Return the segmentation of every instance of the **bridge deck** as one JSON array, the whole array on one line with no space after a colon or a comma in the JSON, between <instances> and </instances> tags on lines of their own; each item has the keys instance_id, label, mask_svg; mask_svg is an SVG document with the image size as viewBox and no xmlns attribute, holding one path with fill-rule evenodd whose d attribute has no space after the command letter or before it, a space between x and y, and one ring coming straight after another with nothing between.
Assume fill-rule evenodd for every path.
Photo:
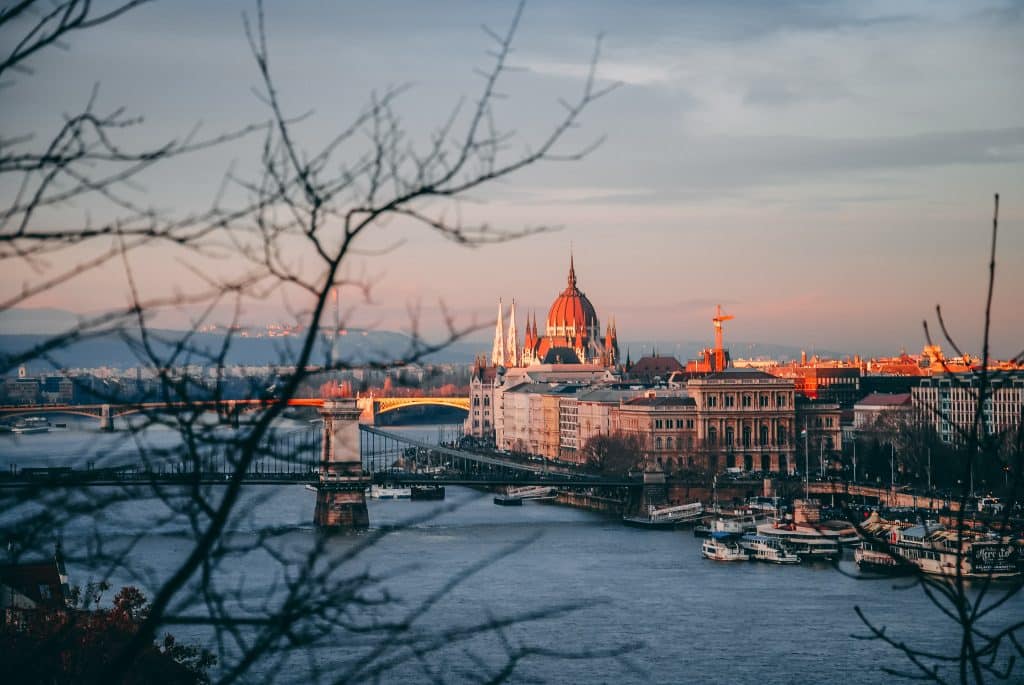
<instances>
[{"instance_id":1,"label":"bridge deck","mask_svg":"<svg viewBox=\"0 0 1024 685\"><path fill-rule=\"evenodd\" d=\"M500 458L437 445L398 435L365 425L360 425L360 431L411 446L440 453L455 458L469 460L488 465L535 474L554 474L592 480L600 477L589 474L579 474L564 468Z\"/></svg>"},{"instance_id":2,"label":"bridge deck","mask_svg":"<svg viewBox=\"0 0 1024 685\"><path fill-rule=\"evenodd\" d=\"M224 476L204 475L197 479L179 475L156 474L148 475L144 474L121 478L90 478L88 472L69 473L60 478L18 477L0 478L0 489L35 487L42 488L135 486L141 485L180 486L221 486L230 484L231 479ZM626 487L640 485L638 481L612 480L573 481L555 478L532 477L522 478L503 478L491 476L476 478L458 476L425 478L412 475L397 476L381 474L373 480L401 485L480 486L546 486L569 489L603 487ZM317 485L321 482L317 475L288 477L244 477L241 482L246 485L291 485L306 484Z\"/></svg>"}]
</instances>

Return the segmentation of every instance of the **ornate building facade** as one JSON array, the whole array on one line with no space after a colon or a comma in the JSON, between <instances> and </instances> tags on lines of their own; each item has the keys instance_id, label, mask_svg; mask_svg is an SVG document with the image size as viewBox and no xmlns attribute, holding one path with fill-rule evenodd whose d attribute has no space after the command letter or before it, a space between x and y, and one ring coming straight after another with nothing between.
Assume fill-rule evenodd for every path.
<instances>
[{"instance_id":1,"label":"ornate building facade","mask_svg":"<svg viewBox=\"0 0 1024 685\"><path fill-rule=\"evenodd\" d=\"M535 315L526 317L524 341L520 345L516 323L516 311L514 299L509 311L507 333L505 327L504 309L500 299L491 360L492 365L511 368L541 364L585 364L614 367L620 363L616 326L613 320L602 330L594 307L583 291L578 288L573 258L571 257L566 289L560 293L550 307L542 336Z\"/></svg>"}]
</instances>

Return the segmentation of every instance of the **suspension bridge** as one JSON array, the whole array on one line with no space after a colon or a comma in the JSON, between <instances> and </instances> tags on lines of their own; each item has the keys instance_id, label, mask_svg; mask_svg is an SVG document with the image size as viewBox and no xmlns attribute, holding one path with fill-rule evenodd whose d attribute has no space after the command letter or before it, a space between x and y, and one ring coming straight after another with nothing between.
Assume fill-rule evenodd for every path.
<instances>
[{"instance_id":1,"label":"suspension bridge","mask_svg":"<svg viewBox=\"0 0 1024 685\"><path fill-rule=\"evenodd\" d=\"M259 485L308 484L318 491L314 522L327 528L362 528L369 524L364 491L372 483L451 485L490 487L548 486L563 489L614 489L644 487L642 480L609 479L499 454L470 451L450 445L437 445L358 423L363 411L355 399L320 400L321 426L268 436L261 444L242 449L228 441L212 443L222 449L190 450L181 461L174 461L172 450L160 460L148 459L122 464L87 464L82 468L64 466L20 468L14 465L0 475L0 488L64 488L106 486L183 485L221 486L234 484Z\"/></svg>"}]
</instances>

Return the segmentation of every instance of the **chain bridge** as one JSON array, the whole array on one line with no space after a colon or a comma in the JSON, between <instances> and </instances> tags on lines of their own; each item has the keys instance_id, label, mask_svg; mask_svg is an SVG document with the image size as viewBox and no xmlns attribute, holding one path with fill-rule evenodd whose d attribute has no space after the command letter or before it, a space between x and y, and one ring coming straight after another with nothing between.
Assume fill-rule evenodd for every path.
<instances>
[{"instance_id":1,"label":"chain bridge","mask_svg":"<svg viewBox=\"0 0 1024 685\"><path fill-rule=\"evenodd\" d=\"M16 467L0 474L0 488L69 488L103 486L186 485L226 486L236 483L251 485L307 484L318 493L314 520L319 526L331 528L359 528L369 525L365 499L366 488L373 483L403 484L460 485L484 487L545 485L565 489L612 489L642 487L640 480L610 479L494 453L486 454L417 440L359 423L363 410L356 399L320 400L321 426L272 435L259 449L243 471L238 465L216 453L180 464L169 461L74 467Z\"/></svg>"}]
</instances>

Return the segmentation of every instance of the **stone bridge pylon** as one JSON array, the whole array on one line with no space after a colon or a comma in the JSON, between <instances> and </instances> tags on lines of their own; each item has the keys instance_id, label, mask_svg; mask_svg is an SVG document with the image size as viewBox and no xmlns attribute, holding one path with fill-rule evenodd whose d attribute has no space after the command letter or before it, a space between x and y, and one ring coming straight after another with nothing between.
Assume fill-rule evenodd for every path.
<instances>
[{"instance_id":1,"label":"stone bridge pylon","mask_svg":"<svg viewBox=\"0 0 1024 685\"><path fill-rule=\"evenodd\" d=\"M363 471L360 450L359 422L361 411L354 399L325 399L320 411L323 419L323 429L320 474L314 520L318 527L338 530L368 528L369 519L365 496L365 490L369 483L369 478Z\"/></svg>"}]
</instances>

